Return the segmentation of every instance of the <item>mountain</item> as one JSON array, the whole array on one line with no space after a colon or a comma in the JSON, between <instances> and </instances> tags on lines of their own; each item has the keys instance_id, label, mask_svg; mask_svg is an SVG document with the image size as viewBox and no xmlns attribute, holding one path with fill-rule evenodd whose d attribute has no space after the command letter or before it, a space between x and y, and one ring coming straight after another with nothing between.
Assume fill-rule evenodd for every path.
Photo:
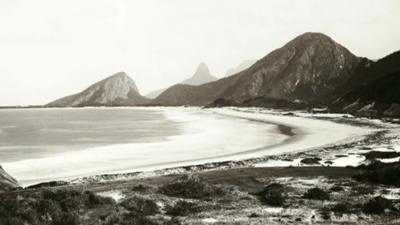
<instances>
[{"instance_id":1,"label":"mountain","mask_svg":"<svg viewBox=\"0 0 400 225\"><path fill-rule=\"evenodd\" d=\"M179 83L182 84L191 85L195 86L200 85L211 82L217 80L217 78L211 75L209 69L205 63L203 62L199 64L193 76Z\"/></svg>"},{"instance_id":2,"label":"mountain","mask_svg":"<svg viewBox=\"0 0 400 225\"><path fill-rule=\"evenodd\" d=\"M270 53L266 56L247 69L237 74L213 82L198 86L191 86L179 84L169 88L150 103L156 105L207 105L218 99L224 99L238 103L241 103L250 99L263 97L266 99L279 99L292 102L299 102L316 105L328 103L341 96L333 94L336 89L342 86L347 82L358 67L361 59L355 56L344 47L334 41L329 37L320 33L306 33L297 37L282 47Z\"/></svg>"},{"instance_id":3,"label":"mountain","mask_svg":"<svg viewBox=\"0 0 400 225\"><path fill-rule=\"evenodd\" d=\"M257 60L253 59L251 60L245 60L240 63L240 64L233 68L231 68L226 72L225 76L230 76L240 72L248 68L253 65L253 64L257 62Z\"/></svg>"},{"instance_id":4,"label":"mountain","mask_svg":"<svg viewBox=\"0 0 400 225\"><path fill-rule=\"evenodd\" d=\"M198 66L194 74L189 78L180 82L179 83L179 84L183 84L196 86L215 81L218 79L210 74L209 67L208 69L207 65L203 62L198 65ZM154 99L156 98L168 88L164 88L166 89L162 89L151 92L145 96L148 98Z\"/></svg>"},{"instance_id":5,"label":"mountain","mask_svg":"<svg viewBox=\"0 0 400 225\"><path fill-rule=\"evenodd\" d=\"M135 83L132 79L123 72L119 72L111 76L92 85L83 91L77 94L72 95L59 99L48 104L45 106L52 107L72 107L95 106L121 106L142 105L147 103L148 99L140 95Z\"/></svg>"},{"instance_id":6,"label":"mountain","mask_svg":"<svg viewBox=\"0 0 400 225\"><path fill-rule=\"evenodd\" d=\"M0 165L0 192L4 191L8 191L15 188L19 187L17 180L16 180L12 177L6 172L4 170Z\"/></svg>"},{"instance_id":7,"label":"mountain","mask_svg":"<svg viewBox=\"0 0 400 225\"><path fill-rule=\"evenodd\" d=\"M359 69L345 87L343 91L344 95L332 103L329 107L336 112L344 112L364 116L369 116L378 117L383 116L396 117L400 117L400 97L399 93L400 87L400 50L375 62L369 61L364 61L362 68Z\"/></svg>"}]
</instances>

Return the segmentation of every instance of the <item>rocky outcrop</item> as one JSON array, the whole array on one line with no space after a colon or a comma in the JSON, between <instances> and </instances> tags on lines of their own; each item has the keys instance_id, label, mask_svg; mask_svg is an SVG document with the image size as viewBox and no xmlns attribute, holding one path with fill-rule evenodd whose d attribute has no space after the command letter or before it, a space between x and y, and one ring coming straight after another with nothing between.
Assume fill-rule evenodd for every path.
<instances>
[{"instance_id":1,"label":"rocky outcrop","mask_svg":"<svg viewBox=\"0 0 400 225\"><path fill-rule=\"evenodd\" d=\"M11 176L0 166L0 192L9 191L19 187L17 180L15 179Z\"/></svg>"},{"instance_id":2,"label":"rocky outcrop","mask_svg":"<svg viewBox=\"0 0 400 225\"><path fill-rule=\"evenodd\" d=\"M155 104L162 105L207 105L220 98L237 102L242 102L250 99L262 97L273 99L280 99L292 102L302 102L312 104L326 104L338 97L333 94L336 89L342 86L347 82L358 67L361 59L350 53L347 49L340 45L324 34L316 33L306 33L297 37L281 48L274 51L258 61L249 68L235 75L210 83L195 87L180 85L174 86L168 89L152 102Z\"/></svg>"},{"instance_id":3,"label":"rocky outcrop","mask_svg":"<svg viewBox=\"0 0 400 225\"><path fill-rule=\"evenodd\" d=\"M107 78L92 85L83 91L79 93L59 99L46 105L46 106L51 107L72 107L95 106L125 106L142 105L148 102L148 99L140 95L137 87L134 81L128 76L123 72L119 72Z\"/></svg>"}]
</instances>

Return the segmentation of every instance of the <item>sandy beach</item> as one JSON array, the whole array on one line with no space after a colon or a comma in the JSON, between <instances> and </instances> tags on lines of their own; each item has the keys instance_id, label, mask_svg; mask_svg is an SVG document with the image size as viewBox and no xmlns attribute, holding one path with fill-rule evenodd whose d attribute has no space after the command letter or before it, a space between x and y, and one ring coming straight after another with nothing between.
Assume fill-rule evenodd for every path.
<instances>
[{"instance_id":1,"label":"sandy beach","mask_svg":"<svg viewBox=\"0 0 400 225\"><path fill-rule=\"evenodd\" d=\"M231 160L240 160L271 155L303 151L335 143L351 141L372 131L372 129L363 128L310 118L246 112L232 108L219 109L179 108L158 108L169 119L182 124L182 134L168 137L165 141L154 143L138 143L111 145L86 149L78 151L56 154L47 157L24 160L15 162L3 163L3 167L24 186L52 180L68 179L101 174L111 174L142 171L149 171L198 164ZM247 133L252 135L241 135Z\"/></svg>"}]
</instances>

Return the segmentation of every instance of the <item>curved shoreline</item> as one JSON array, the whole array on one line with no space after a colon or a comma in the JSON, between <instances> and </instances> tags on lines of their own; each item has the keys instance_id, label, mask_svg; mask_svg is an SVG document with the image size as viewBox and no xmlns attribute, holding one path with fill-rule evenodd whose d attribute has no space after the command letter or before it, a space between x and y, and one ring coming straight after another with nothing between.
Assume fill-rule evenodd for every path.
<instances>
[{"instance_id":1,"label":"curved shoreline","mask_svg":"<svg viewBox=\"0 0 400 225\"><path fill-rule=\"evenodd\" d=\"M313 133L312 129L308 130L295 123L292 127L290 123L283 122L281 117L273 115L262 115L268 118L257 118L256 113L237 112L231 109L214 109L205 111L221 115L227 117L237 118L259 123L264 123L273 124L276 130L287 137L284 140L278 143L251 149L249 150L220 155L216 155L208 157L201 157L194 159L170 161L169 162L151 163L144 165L134 166L124 169L112 169L104 172L100 172L92 174L83 174L62 178L54 178L45 180L41 179L30 180L26 179L24 181L26 185L55 180L67 180L76 179L73 177L88 177L99 176L94 174L113 174L134 173L146 171L163 170L168 170L169 168L190 167L191 165L210 164L218 164L219 162L234 161L241 161L264 156L298 152L307 150L304 145L304 141L307 141ZM335 124L337 126L348 129L348 127L357 129L357 134L360 135L360 129L352 126ZM324 144L330 144L345 140L342 138L336 139L329 141L325 141ZM330 121L318 120L318 123L323 123L325 127ZM305 118L299 118L304 122L309 122L313 119ZM320 147L323 145L310 146L308 144L307 148L314 147ZM348 134L344 136L348 139ZM285 119L291 118L285 116ZM300 146L302 142L304 146ZM173 109L172 111L177 110L179 109Z\"/></svg>"},{"instance_id":2,"label":"curved shoreline","mask_svg":"<svg viewBox=\"0 0 400 225\"><path fill-rule=\"evenodd\" d=\"M267 125L256 123L249 123L244 120L235 120L211 113L198 108L165 108L161 109L155 108L147 108L151 111L161 111L169 122L179 125L181 130L178 135L166 136L163 141L155 142L144 142L110 145L96 147L74 151L53 154L43 157L11 162L3 164L6 170L19 180L21 184L26 185L54 180L59 180L108 173L120 173L124 171L140 171L149 167L169 167L177 161L188 161L183 163L188 164L208 156L219 157L223 154L231 152L240 152L244 149L252 149L279 142L287 138L274 130L274 125ZM255 135L239 136L241 132ZM159 129L150 124L149 129ZM131 108L133 114L136 108Z\"/></svg>"},{"instance_id":3,"label":"curved shoreline","mask_svg":"<svg viewBox=\"0 0 400 225\"><path fill-rule=\"evenodd\" d=\"M279 147L284 147L290 144L294 144L302 139L309 134L304 127L300 127L290 126L286 123L280 123L276 121L272 121L267 119L260 119L250 118L253 113L247 112L239 112L239 114L244 113L249 116L226 114L226 109L214 109L215 113L230 117L248 120L253 122L273 124L280 132L288 137L288 138L279 143L258 148L224 155L199 158L195 160L188 160L176 161L168 163L151 164L144 167L132 168L135 169L143 169L139 172L145 172L157 170L167 170L171 168L176 168L189 167L192 165L198 166L204 164L209 164L234 161L245 161L265 156L274 155L296 153L308 151L313 149L340 143L342 144L351 142L358 138L371 133L371 130L358 127L351 125L346 125L320 119L305 118L291 117L303 120L316 121L320 123L334 124L338 127L341 126L349 128L353 128L356 130L353 135L350 135L343 138L339 138L333 141L332 140L320 145L318 144L311 147L296 149L288 151L276 152L268 152L268 150L275 150ZM264 116L275 117L281 117L290 118L290 116L264 114ZM253 155L245 158L245 156L253 153L265 153L261 155ZM128 170L118 173L112 173L110 174L130 173ZM229 111L234 112L234 110L228 109ZM243 156L240 158L235 158L239 156ZM297 133L293 131L297 129Z\"/></svg>"}]
</instances>

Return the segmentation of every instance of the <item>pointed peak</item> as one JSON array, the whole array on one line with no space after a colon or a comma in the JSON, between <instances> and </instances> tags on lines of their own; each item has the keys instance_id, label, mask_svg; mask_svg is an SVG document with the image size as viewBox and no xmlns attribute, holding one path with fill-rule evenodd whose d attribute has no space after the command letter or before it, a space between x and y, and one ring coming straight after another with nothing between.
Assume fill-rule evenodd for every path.
<instances>
[{"instance_id":1,"label":"pointed peak","mask_svg":"<svg viewBox=\"0 0 400 225\"><path fill-rule=\"evenodd\" d=\"M207 67L206 63L205 62L201 62L198 66L199 67Z\"/></svg>"},{"instance_id":2,"label":"pointed peak","mask_svg":"<svg viewBox=\"0 0 400 225\"><path fill-rule=\"evenodd\" d=\"M180 84L199 85L213 81L217 80L217 78L211 75L209 69L205 63L203 62L201 62L198 66L194 74L189 78L181 82L180 83Z\"/></svg>"},{"instance_id":3,"label":"pointed peak","mask_svg":"<svg viewBox=\"0 0 400 225\"><path fill-rule=\"evenodd\" d=\"M110 76L109 78L130 78L125 72L121 71L122 72L118 72Z\"/></svg>"},{"instance_id":4,"label":"pointed peak","mask_svg":"<svg viewBox=\"0 0 400 225\"><path fill-rule=\"evenodd\" d=\"M194 75L193 76L193 77L198 76L210 75L210 72L208 66L203 62L201 62L198 66Z\"/></svg>"}]
</instances>

